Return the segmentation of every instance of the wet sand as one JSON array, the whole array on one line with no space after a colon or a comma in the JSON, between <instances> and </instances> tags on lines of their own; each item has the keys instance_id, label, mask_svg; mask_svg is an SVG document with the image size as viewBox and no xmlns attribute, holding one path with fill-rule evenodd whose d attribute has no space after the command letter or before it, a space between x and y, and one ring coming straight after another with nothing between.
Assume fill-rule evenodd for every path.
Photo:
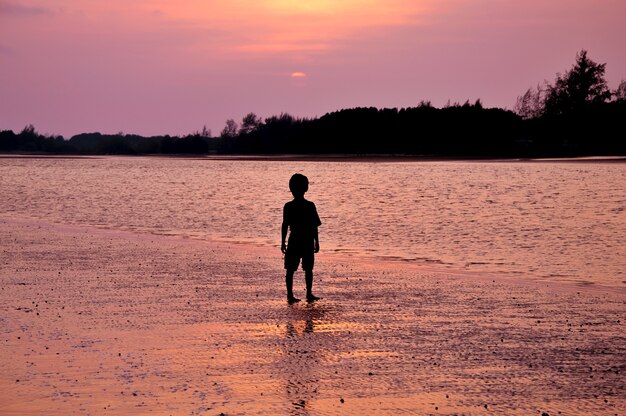
<instances>
[{"instance_id":1,"label":"wet sand","mask_svg":"<svg viewBox=\"0 0 626 416\"><path fill-rule=\"evenodd\" d=\"M0 226L0 415L134 414L210 415L263 414L269 415L394 414L620 415L626 408L626 334L624 330L626 292L621 288L584 287L425 267L397 262L364 263L322 252L316 260L316 293L324 299L312 304L287 305L284 296L282 263L278 250L83 227L72 227L1 217ZM297 295L303 296L304 277L300 271L295 277Z\"/></svg>"}]
</instances>

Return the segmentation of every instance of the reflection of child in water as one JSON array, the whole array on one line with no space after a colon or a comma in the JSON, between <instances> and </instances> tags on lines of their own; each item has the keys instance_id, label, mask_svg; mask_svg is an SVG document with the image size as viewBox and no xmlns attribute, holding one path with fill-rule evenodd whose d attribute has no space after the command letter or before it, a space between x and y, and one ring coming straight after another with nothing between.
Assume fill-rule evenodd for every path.
<instances>
[{"instance_id":1,"label":"reflection of child in water","mask_svg":"<svg viewBox=\"0 0 626 416\"><path fill-rule=\"evenodd\" d=\"M314 203L305 199L304 195L308 190L308 178L301 174L294 174L289 181L289 187L295 199L286 203L283 210L283 220L281 230L281 250L285 255L287 298L290 304L301 301L293 296L293 276L302 260L302 268L305 272L306 287L307 291L306 298L309 303L320 299L312 294L314 254L319 252L318 228L321 222ZM287 230L290 230L288 244L286 244Z\"/></svg>"}]
</instances>

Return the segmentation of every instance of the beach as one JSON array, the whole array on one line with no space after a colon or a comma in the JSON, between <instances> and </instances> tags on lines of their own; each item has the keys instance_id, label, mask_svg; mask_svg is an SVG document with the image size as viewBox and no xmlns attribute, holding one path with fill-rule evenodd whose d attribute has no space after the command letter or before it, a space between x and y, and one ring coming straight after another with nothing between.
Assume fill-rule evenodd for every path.
<instances>
[{"instance_id":1,"label":"beach","mask_svg":"<svg viewBox=\"0 0 626 416\"><path fill-rule=\"evenodd\" d=\"M0 416L236 416L397 416L626 416L626 141L622 133L626 116L626 1L451 2L445 1L156 1L0 0L0 67Z\"/></svg>"},{"instance_id":2,"label":"beach","mask_svg":"<svg viewBox=\"0 0 626 416\"><path fill-rule=\"evenodd\" d=\"M134 414L208 415L265 414L400 414L619 415L626 406L625 292L623 288L552 282L402 262L369 261L324 252L324 245L316 261L314 290L322 301L286 304L281 254L278 249L76 225L64 225L3 215L0 219L0 411L1 415ZM300 270L295 277L296 296L304 296L304 277Z\"/></svg>"}]
</instances>

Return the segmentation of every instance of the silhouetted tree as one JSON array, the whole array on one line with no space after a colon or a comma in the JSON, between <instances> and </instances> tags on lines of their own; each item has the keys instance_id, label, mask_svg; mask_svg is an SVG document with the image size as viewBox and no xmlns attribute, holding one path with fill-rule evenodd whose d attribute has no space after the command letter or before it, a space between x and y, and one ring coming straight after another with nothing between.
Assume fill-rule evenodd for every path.
<instances>
[{"instance_id":1,"label":"silhouetted tree","mask_svg":"<svg viewBox=\"0 0 626 416\"><path fill-rule=\"evenodd\" d=\"M549 86L545 101L545 112L549 115L561 115L570 113L580 111L591 105L595 105L607 102L611 96L604 76L606 64L598 64L588 58L586 50L581 50L576 57L576 62L572 68L563 75L558 75L556 80L554 86Z\"/></svg>"},{"instance_id":2,"label":"silhouetted tree","mask_svg":"<svg viewBox=\"0 0 626 416\"><path fill-rule=\"evenodd\" d=\"M613 93L614 99L617 101L626 101L626 80L622 80L618 87L617 88Z\"/></svg>"},{"instance_id":3,"label":"silhouetted tree","mask_svg":"<svg viewBox=\"0 0 626 416\"><path fill-rule=\"evenodd\" d=\"M232 119L228 119L224 128L221 133L221 137L224 138L231 138L236 136L238 131L238 126L236 122Z\"/></svg>"},{"instance_id":4,"label":"silhouetted tree","mask_svg":"<svg viewBox=\"0 0 626 416\"><path fill-rule=\"evenodd\" d=\"M31 124L24 127L22 131L18 134L18 138L20 142L20 150L31 152L37 152L43 150L44 137L37 133L34 126Z\"/></svg>"},{"instance_id":5,"label":"silhouetted tree","mask_svg":"<svg viewBox=\"0 0 626 416\"><path fill-rule=\"evenodd\" d=\"M525 120L532 119L539 117L545 112L545 101L547 86L547 82L543 85L537 85L536 88L529 88L523 95L518 97L514 106L513 111Z\"/></svg>"},{"instance_id":6,"label":"silhouetted tree","mask_svg":"<svg viewBox=\"0 0 626 416\"><path fill-rule=\"evenodd\" d=\"M30 125L25 126L21 132L19 133L24 136L29 136L33 137L37 135L35 128L32 124L28 124Z\"/></svg>"},{"instance_id":7,"label":"silhouetted tree","mask_svg":"<svg viewBox=\"0 0 626 416\"><path fill-rule=\"evenodd\" d=\"M262 124L262 120L255 114L251 112L246 115L242 120L241 126L239 132L242 134L248 134L258 129Z\"/></svg>"},{"instance_id":8,"label":"silhouetted tree","mask_svg":"<svg viewBox=\"0 0 626 416\"><path fill-rule=\"evenodd\" d=\"M19 147L19 143L18 136L11 130L5 130L0 132L0 151L16 151Z\"/></svg>"}]
</instances>

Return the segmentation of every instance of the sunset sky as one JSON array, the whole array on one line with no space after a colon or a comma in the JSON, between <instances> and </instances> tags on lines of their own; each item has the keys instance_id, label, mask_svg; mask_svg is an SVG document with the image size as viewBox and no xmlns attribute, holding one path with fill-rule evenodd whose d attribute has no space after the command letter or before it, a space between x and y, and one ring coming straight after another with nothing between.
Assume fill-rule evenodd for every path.
<instances>
[{"instance_id":1,"label":"sunset sky","mask_svg":"<svg viewBox=\"0 0 626 416\"><path fill-rule=\"evenodd\" d=\"M183 0L0 0L0 128L18 131L31 122L39 132L69 136L82 132L157 134L187 134L206 126L217 136L229 117L239 122L248 111L264 117L284 112L303 117L319 116L338 109L358 106L407 107L429 99L437 108L449 101L482 100L485 106L510 107L525 90L570 68L579 49L588 49L591 60L607 64L606 77L612 90L626 77L626 0Z\"/></svg>"}]
</instances>

